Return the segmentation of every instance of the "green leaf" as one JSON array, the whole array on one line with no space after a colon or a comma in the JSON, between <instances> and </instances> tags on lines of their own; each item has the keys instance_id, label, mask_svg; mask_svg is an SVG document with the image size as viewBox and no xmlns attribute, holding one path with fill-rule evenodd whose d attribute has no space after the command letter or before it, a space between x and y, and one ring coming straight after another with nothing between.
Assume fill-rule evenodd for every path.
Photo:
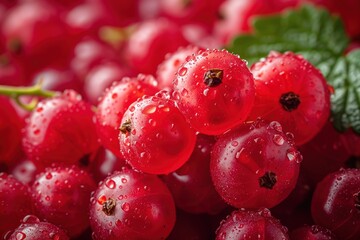
<instances>
[{"instance_id":1,"label":"green leaf","mask_svg":"<svg viewBox=\"0 0 360 240\"><path fill-rule=\"evenodd\" d=\"M332 15L324 9L315 7L311 5L305 5L300 8L287 11L276 15L259 17L253 22L254 32L250 34L237 36L227 49L231 52L238 54L245 59L251 64L268 55L273 50L281 52L292 51L296 53L301 54L322 72L329 84L334 87L335 92L331 97L331 103L332 117L335 127L339 130L344 131L349 128L353 128L356 132L360 134L360 51L355 51L344 57L344 52L348 45L349 39L346 34L341 20L337 17Z\"/></svg>"}]
</instances>

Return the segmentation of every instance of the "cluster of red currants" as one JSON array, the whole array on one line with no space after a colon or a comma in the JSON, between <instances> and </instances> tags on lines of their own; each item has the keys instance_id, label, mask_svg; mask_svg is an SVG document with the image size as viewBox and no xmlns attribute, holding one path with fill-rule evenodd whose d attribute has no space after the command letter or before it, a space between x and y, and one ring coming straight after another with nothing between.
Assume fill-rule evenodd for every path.
<instances>
[{"instance_id":1,"label":"cluster of red currants","mask_svg":"<svg viewBox=\"0 0 360 240\"><path fill-rule=\"evenodd\" d=\"M256 239L345 239L356 240L360 238L360 137L350 130L344 133L337 132L330 122L330 98L334 88L328 85L321 72L299 54L274 52L250 66L240 56L221 49L238 33L252 31L248 21L253 15L273 13L296 6L302 1L175 0L47 0L4 0L0 5L0 96L0 117L0 237L7 240L40 239L64 240L69 239ZM354 36L360 33L350 17L347 30ZM312 1L326 5L333 1ZM334 3L329 10L339 10ZM17 106L32 110L27 113Z\"/></svg>"}]
</instances>

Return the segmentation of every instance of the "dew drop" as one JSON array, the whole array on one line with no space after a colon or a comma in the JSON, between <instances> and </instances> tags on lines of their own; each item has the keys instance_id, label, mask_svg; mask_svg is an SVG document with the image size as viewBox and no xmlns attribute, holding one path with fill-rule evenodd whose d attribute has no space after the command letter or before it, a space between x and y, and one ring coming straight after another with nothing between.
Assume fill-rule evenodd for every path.
<instances>
[{"instance_id":1,"label":"dew drop","mask_svg":"<svg viewBox=\"0 0 360 240\"><path fill-rule=\"evenodd\" d=\"M115 221L115 225L119 227L122 226L122 223L120 219L118 219Z\"/></svg>"},{"instance_id":2,"label":"dew drop","mask_svg":"<svg viewBox=\"0 0 360 240\"><path fill-rule=\"evenodd\" d=\"M102 205L106 200L107 200L105 195L101 195L97 200L98 204Z\"/></svg>"},{"instance_id":3,"label":"dew drop","mask_svg":"<svg viewBox=\"0 0 360 240\"><path fill-rule=\"evenodd\" d=\"M46 196L45 199L46 201L50 201L50 196Z\"/></svg>"},{"instance_id":4,"label":"dew drop","mask_svg":"<svg viewBox=\"0 0 360 240\"><path fill-rule=\"evenodd\" d=\"M52 175L49 171L47 174L46 172L45 178L49 180L50 179L52 179Z\"/></svg>"},{"instance_id":5,"label":"dew drop","mask_svg":"<svg viewBox=\"0 0 360 240\"><path fill-rule=\"evenodd\" d=\"M129 203L126 202L121 205L121 209L126 212L130 210L130 206Z\"/></svg>"},{"instance_id":6,"label":"dew drop","mask_svg":"<svg viewBox=\"0 0 360 240\"><path fill-rule=\"evenodd\" d=\"M49 233L49 235L50 239L55 240L59 240L60 238L61 237L57 234L53 232Z\"/></svg>"},{"instance_id":7,"label":"dew drop","mask_svg":"<svg viewBox=\"0 0 360 240\"><path fill-rule=\"evenodd\" d=\"M279 132L282 132L282 127L280 123L276 121L272 121L272 123L271 121L268 127L271 129L273 129Z\"/></svg>"},{"instance_id":8,"label":"dew drop","mask_svg":"<svg viewBox=\"0 0 360 240\"><path fill-rule=\"evenodd\" d=\"M134 112L135 110L135 106L131 105L133 106L130 106L129 110L130 112Z\"/></svg>"},{"instance_id":9,"label":"dew drop","mask_svg":"<svg viewBox=\"0 0 360 240\"><path fill-rule=\"evenodd\" d=\"M121 182L125 184L126 182L127 184L127 179L126 178L122 178L121 181Z\"/></svg>"},{"instance_id":10,"label":"dew drop","mask_svg":"<svg viewBox=\"0 0 360 240\"><path fill-rule=\"evenodd\" d=\"M181 94L180 92L181 96L186 97L188 96L188 90L184 88L181 92Z\"/></svg>"},{"instance_id":11,"label":"dew drop","mask_svg":"<svg viewBox=\"0 0 360 240\"><path fill-rule=\"evenodd\" d=\"M118 94L117 93L113 93L111 96L113 100L114 99L118 97Z\"/></svg>"},{"instance_id":12,"label":"dew drop","mask_svg":"<svg viewBox=\"0 0 360 240\"><path fill-rule=\"evenodd\" d=\"M238 146L239 143L237 141L233 141L232 140L231 145L234 147Z\"/></svg>"},{"instance_id":13,"label":"dew drop","mask_svg":"<svg viewBox=\"0 0 360 240\"><path fill-rule=\"evenodd\" d=\"M36 135L40 134L40 129L36 129L32 132Z\"/></svg>"},{"instance_id":14,"label":"dew drop","mask_svg":"<svg viewBox=\"0 0 360 240\"><path fill-rule=\"evenodd\" d=\"M26 234L22 232L18 232L16 235L16 239L18 240L22 240L26 238Z\"/></svg>"},{"instance_id":15,"label":"dew drop","mask_svg":"<svg viewBox=\"0 0 360 240\"><path fill-rule=\"evenodd\" d=\"M110 189L114 189L116 186L116 184L114 180L110 179L108 179L108 181L107 179L105 183L106 187L108 187Z\"/></svg>"},{"instance_id":16,"label":"dew drop","mask_svg":"<svg viewBox=\"0 0 360 240\"><path fill-rule=\"evenodd\" d=\"M39 218L33 215L28 215L24 217L22 221L22 223L36 223L40 222Z\"/></svg>"},{"instance_id":17,"label":"dew drop","mask_svg":"<svg viewBox=\"0 0 360 240\"><path fill-rule=\"evenodd\" d=\"M125 146L129 146L128 147L131 145L131 141L130 138L126 137L125 136L124 142Z\"/></svg>"},{"instance_id":18,"label":"dew drop","mask_svg":"<svg viewBox=\"0 0 360 240\"><path fill-rule=\"evenodd\" d=\"M291 148L287 150L287 158L291 161L296 161L294 162L299 163L301 162L303 158L299 151L294 148Z\"/></svg>"},{"instance_id":19,"label":"dew drop","mask_svg":"<svg viewBox=\"0 0 360 240\"><path fill-rule=\"evenodd\" d=\"M285 140L282 136L278 134L274 134L273 139L273 141L276 145L280 146L284 144Z\"/></svg>"},{"instance_id":20,"label":"dew drop","mask_svg":"<svg viewBox=\"0 0 360 240\"><path fill-rule=\"evenodd\" d=\"M205 90L204 88L203 95L206 96L207 96L209 91L209 89L207 87Z\"/></svg>"},{"instance_id":21,"label":"dew drop","mask_svg":"<svg viewBox=\"0 0 360 240\"><path fill-rule=\"evenodd\" d=\"M185 67L181 67L178 71L179 76L185 76L186 72L187 74L188 69Z\"/></svg>"},{"instance_id":22,"label":"dew drop","mask_svg":"<svg viewBox=\"0 0 360 240\"><path fill-rule=\"evenodd\" d=\"M147 105L149 106L145 106L142 111L142 113L146 114L150 114L154 113L157 109L158 108L154 105Z\"/></svg>"}]
</instances>

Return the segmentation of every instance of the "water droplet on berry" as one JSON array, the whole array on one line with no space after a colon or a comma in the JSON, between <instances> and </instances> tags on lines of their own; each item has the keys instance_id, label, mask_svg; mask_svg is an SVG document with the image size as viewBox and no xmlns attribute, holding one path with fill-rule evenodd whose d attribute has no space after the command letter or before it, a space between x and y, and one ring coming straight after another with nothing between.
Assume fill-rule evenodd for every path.
<instances>
[{"instance_id":1,"label":"water droplet on berry","mask_svg":"<svg viewBox=\"0 0 360 240\"><path fill-rule=\"evenodd\" d=\"M303 158L299 151L298 150L294 148L291 148L287 150L287 158L291 161L296 161L294 162L299 163L301 162Z\"/></svg>"},{"instance_id":2,"label":"water droplet on berry","mask_svg":"<svg viewBox=\"0 0 360 240\"><path fill-rule=\"evenodd\" d=\"M22 232L18 232L16 235L16 240L22 240L26 238L26 234Z\"/></svg>"},{"instance_id":3,"label":"water droplet on berry","mask_svg":"<svg viewBox=\"0 0 360 240\"><path fill-rule=\"evenodd\" d=\"M127 137L125 137L124 142L125 147L126 146L130 146L131 144L131 140Z\"/></svg>"},{"instance_id":4,"label":"water droplet on berry","mask_svg":"<svg viewBox=\"0 0 360 240\"><path fill-rule=\"evenodd\" d=\"M45 199L46 201L50 201L50 196L46 196Z\"/></svg>"},{"instance_id":5,"label":"water droplet on berry","mask_svg":"<svg viewBox=\"0 0 360 240\"><path fill-rule=\"evenodd\" d=\"M45 178L49 180L50 179L52 179L52 175L49 171L47 174L46 172Z\"/></svg>"},{"instance_id":6,"label":"water droplet on berry","mask_svg":"<svg viewBox=\"0 0 360 240\"><path fill-rule=\"evenodd\" d=\"M55 240L59 240L60 238L61 237L57 234L53 232L49 233L49 235L50 239Z\"/></svg>"},{"instance_id":7,"label":"water droplet on berry","mask_svg":"<svg viewBox=\"0 0 360 240\"><path fill-rule=\"evenodd\" d=\"M117 93L113 93L111 96L113 100L114 99L118 97L118 94Z\"/></svg>"},{"instance_id":8,"label":"water droplet on berry","mask_svg":"<svg viewBox=\"0 0 360 240\"><path fill-rule=\"evenodd\" d=\"M274 134L273 139L273 141L276 145L280 146L284 144L285 140L282 136L278 134Z\"/></svg>"},{"instance_id":9,"label":"water droplet on berry","mask_svg":"<svg viewBox=\"0 0 360 240\"><path fill-rule=\"evenodd\" d=\"M158 108L154 105L147 105L149 106L145 106L142 111L142 113L146 114L150 114L154 113L157 109Z\"/></svg>"},{"instance_id":10,"label":"water droplet on berry","mask_svg":"<svg viewBox=\"0 0 360 240\"><path fill-rule=\"evenodd\" d=\"M130 206L129 203L126 202L121 205L121 209L126 212L130 210Z\"/></svg>"},{"instance_id":11,"label":"water droplet on berry","mask_svg":"<svg viewBox=\"0 0 360 240\"><path fill-rule=\"evenodd\" d=\"M122 178L121 181L121 182L125 184L126 182L127 184L127 179L126 178Z\"/></svg>"},{"instance_id":12,"label":"water droplet on berry","mask_svg":"<svg viewBox=\"0 0 360 240\"><path fill-rule=\"evenodd\" d=\"M151 119L149 119L148 122L150 126L155 127L157 123L156 122L155 120Z\"/></svg>"},{"instance_id":13,"label":"water droplet on berry","mask_svg":"<svg viewBox=\"0 0 360 240\"><path fill-rule=\"evenodd\" d=\"M105 183L106 187L107 187L111 189L114 189L116 186L116 184L114 180L110 179L108 179L108 181L107 179Z\"/></svg>"},{"instance_id":14,"label":"water droplet on berry","mask_svg":"<svg viewBox=\"0 0 360 240\"><path fill-rule=\"evenodd\" d=\"M259 212L261 216L266 217L271 217L271 211L269 209L265 208L264 208L259 211Z\"/></svg>"},{"instance_id":15,"label":"water droplet on berry","mask_svg":"<svg viewBox=\"0 0 360 240\"><path fill-rule=\"evenodd\" d=\"M241 153L244 151L244 148L240 148L242 149L240 150L235 154L235 158L237 159L240 158Z\"/></svg>"},{"instance_id":16,"label":"water droplet on berry","mask_svg":"<svg viewBox=\"0 0 360 240\"><path fill-rule=\"evenodd\" d=\"M115 221L115 225L119 227L123 224L122 223L120 219L118 219Z\"/></svg>"},{"instance_id":17,"label":"water droplet on berry","mask_svg":"<svg viewBox=\"0 0 360 240\"><path fill-rule=\"evenodd\" d=\"M36 110L36 112L42 112L43 111L43 107L38 107Z\"/></svg>"},{"instance_id":18,"label":"water droplet on berry","mask_svg":"<svg viewBox=\"0 0 360 240\"><path fill-rule=\"evenodd\" d=\"M39 218L33 215L28 215L24 217L22 221L22 223L38 223L40 222Z\"/></svg>"},{"instance_id":19,"label":"water droplet on berry","mask_svg":"<svg viewBox=\"0 0 360 240\"><path fill-rule=\"evenodd\" d=\"M184 88L181 92L181 94L184 98L185 97L188 95L188 90Z\"/></svg>"},{"instance_id":20,"label":"water droplet on berry","mask_svg":"<svg viewBox=\"0 0 360 240\"><path fill-rule=\"evenodd\" d=\"M233 141L232 140L231 145L235 147L238 146L238 142L237 141Z\"/></svg>"},{"instance_id":21,"label":"water droplet on berry","mask_svg":"<svg viewBox=\"0 0 360 240\"><path fill-rule=\"evenodd\" d=\"M98 201L97 199L98 204L102 205L106 200L106 196L105 195L101 195L98 199Z\"/></svg>"},{"instance_id":22,"label":"water droplet on berry","mask_svg":"<svg viewBox=\"0 0 360 240\"><path fill-rule=\"evenodd\" d=\"M36 135L40 134L40 129L36 129L32 132Z\"/></svg>"},{"instance_id":23,"label":"water droplet on berry","mask_svg":"<svg viewBox=\"0 0 360 240\"><path fill-rule=\"evenodd\" d=\"M179 76L184 76L187 72L188 69L185 67L181 67L178 71Z\"/></svg>"},{"instance_id":24,"label":"water droplet on berry","mask_svg":"<svg viewBox=\"0 0 360 240\"><path fill-rule=\"evenodd\" d=\"M207 95L209 91L209 89L207 87L205 90L204 88L203 95L206 96L207 96Z\"/></svg>"},{"instance_id":25,"label":"water droplet on berry","mask_svg":"<svg viewBox=\"0 0 360 240\"><path fill-rule=\"evenodd\" d=\"M276 121L272 121L272 123L271 121L268 127L271 129L273 129L279 132L282 132L282 127L280 123Z\"/></svg>"}]
</instances>

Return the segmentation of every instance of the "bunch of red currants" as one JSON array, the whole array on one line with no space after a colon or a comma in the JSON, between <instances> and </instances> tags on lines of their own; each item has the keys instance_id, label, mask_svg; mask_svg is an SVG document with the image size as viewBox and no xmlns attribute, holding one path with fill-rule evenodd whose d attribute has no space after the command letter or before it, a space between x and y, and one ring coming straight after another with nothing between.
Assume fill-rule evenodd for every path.
<instances>
[{"instance_id":1,"label":"bunch of red currants","mask_svg":"<svg viewBox=\"0 0 360 240\"><path fill-rule=\"evenodd\" d=\"M107 240L112 239L219 239L284 239L303 240L360 239L360 137L350 129L342 134L331 123L331 97L334 91L320 71L300 54L289 51L284 52L270 51L268 56L250 65L239 56L224 49L234 36L252 31L250 23L253 16L279 12L290 7L297 7L304 1L226 0L134 0L130 1L118 0L5 0L0 3L0 96L0 127L0 239L50 239L54 240L81 239ZM343 17L348 34L356 40L360 35L358 26L359 14L349 10L360 6L358 2L349 0L339 7L336 1L314 1Z\"/></svg>"}]
</instances>

